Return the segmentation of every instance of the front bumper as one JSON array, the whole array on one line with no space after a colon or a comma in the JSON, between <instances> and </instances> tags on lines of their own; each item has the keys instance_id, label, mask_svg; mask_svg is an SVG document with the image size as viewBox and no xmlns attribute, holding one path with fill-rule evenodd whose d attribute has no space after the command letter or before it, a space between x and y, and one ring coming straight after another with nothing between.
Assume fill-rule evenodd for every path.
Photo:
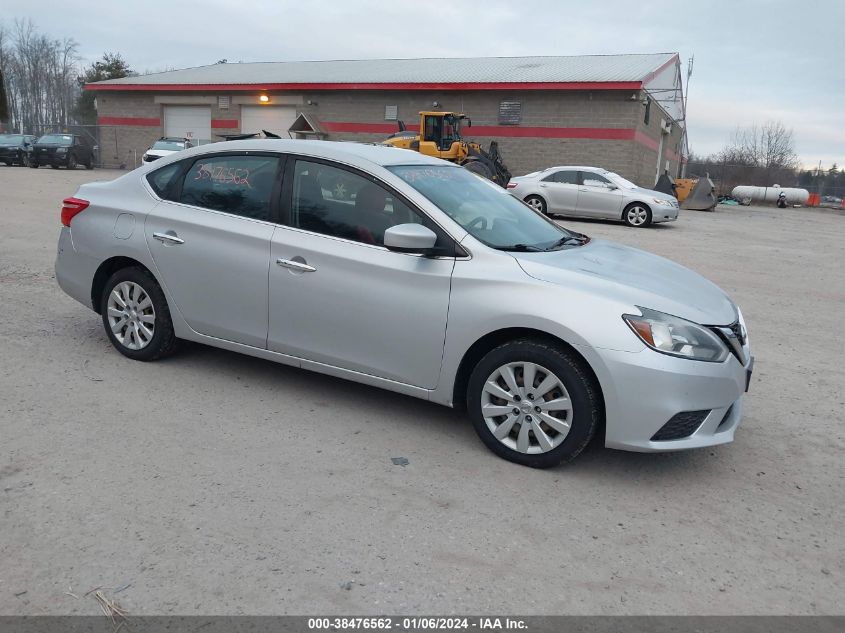
<instances>
[{"instance_id":1,"label":"front bumper","mask_svg":"<svg viewBox=\"0 0 845 633\"><path fill-rule=\"evenodd\" d=\"M733 354L721 363L711 363L672 357L647 349L637 353L603 350L599 352L611 384L605 391L606 409L606 447L642 452L663 452L705 447L731 442L742 417L742 397L747 387L753 362L750 351L746 349L748 361L744 367ZM655 441L655 437L676 415L696 411L700 418L683 437ZM657 437L666 437L665 431Z\"/></svg>"},{"instance_id":2,"label":"front bumper","mask_svg":"<svg viewBox=\"0 0 845 633\"><path fill-rule=\"evenodd\" d=\"M21 152L17 149L12 149L2 148L0 151L0 162L17 162L21 160Z\"/></svg>"},{"instance_id":3,"label":"front bumper","mask_svg":"<svg viewBox=\"0 0 845 633\"><path fill-rule=\"evenodd\" d=\"M652 222L656 223L676 221L678 218L679 212L679 208L674 206L658 205L652 205Z\"/></svg>"}]
</instances>

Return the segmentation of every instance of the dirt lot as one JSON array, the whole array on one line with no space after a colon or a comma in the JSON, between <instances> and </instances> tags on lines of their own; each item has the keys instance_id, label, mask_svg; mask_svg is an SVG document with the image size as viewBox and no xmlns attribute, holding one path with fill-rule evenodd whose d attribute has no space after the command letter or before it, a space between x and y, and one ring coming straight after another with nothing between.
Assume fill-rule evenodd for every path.
<instances>
[{"instance_id":1,"label":"dirt lot","mask_svg":"<svg viewBox=\"0 0 845 633\"><path fill-rule=\"evenodd\" d=\"M641 231L610 223L566 221L576 230L646 248L697 270L727 290L743 308L758 363L736 442L716 449L669 455L630 454L594 447L572 465L550 471L533 471L494 458L455 413L420 401L202 346L155 365L132 362L111 349L97 316L61 293L52 276L60 203L82 181L115 177L120 172L0 168L0 614L100 613L89 589L101 586L133 614L339 613L660 614L841 613L845 588L845 467L843 434L845 337L839 331L845 309L845 214L836 211L721 208L715 213L685 212L677 223ZM397 455L409 458L405 468L390 463Z\"/></svg>"}]
</instances>

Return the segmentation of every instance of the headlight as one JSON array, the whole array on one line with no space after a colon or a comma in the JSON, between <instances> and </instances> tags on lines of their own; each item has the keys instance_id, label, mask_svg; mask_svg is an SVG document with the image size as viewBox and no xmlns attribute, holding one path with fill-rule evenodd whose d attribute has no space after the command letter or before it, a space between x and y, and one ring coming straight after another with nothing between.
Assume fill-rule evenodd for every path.
<instances>
[{"instance_id":1,"label":"headlight","mask_svg":"<svg viewBox=\"0 0 845 633\"><path fill-rule=\"evenodd\" d=\"M57 148L56 153L65 153L67 152L67 148L62 147L58 147L60 148Z\"/></svg>"},{"instance_id":2,"label":"headlight","mask_svg":"<svg viewBox=\"0 0 845 633\"><path fill-rule=\"evenodd\" d=\"M708 329L692 322L671 315L640 307L642 315L623 314L623 319L646 345L656 351L669 355L710 362L721 362L728 356L729 350L719 337Z\"/></svg>"},{"instance_id":3,"label":"headlight","mask_svg":"<svg viewBox=\"0 0 845 633\"><path fill-rule=\"evenodd\" d=\"M667 199L663 199L653 198L653 202L658 205L671 206L673 206L673 202Z\"/></svg>"}]
</instances>

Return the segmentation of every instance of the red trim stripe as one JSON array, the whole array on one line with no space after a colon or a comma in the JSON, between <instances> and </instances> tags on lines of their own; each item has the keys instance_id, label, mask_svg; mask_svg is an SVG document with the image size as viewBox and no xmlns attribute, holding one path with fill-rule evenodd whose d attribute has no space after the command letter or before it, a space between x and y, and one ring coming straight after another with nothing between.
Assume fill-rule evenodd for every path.
<instances>
[{"instance_id":1,"label":"red trim stripe","mask_svg":"<svg viewBox=\"0 0 845 633\"><path fill-rule=\"evenodd\" d=\"M223 128L230 129L239 128L239 121L232 119L213 119L211 122L211 127L214 129L219 129Z\"/></svg>"},{"instance_id":2,"label":"red trim stripe","mask_svg":"<svg viewBox=\"0 0 845 633\"><path fill-rule=\"evenodd\" d=\"M133 126L146 127L158 127L162 124L159 118L116 117L108 117L102 116L97 119L99 125Z\"/></svg>"},{"instance_id":3,"label":"red trim stripe","mask_svg":"<svg viewBox=\"0 0 845 633\"><path fill-rule=\"evenodd\" d=\"M636 140L637 131L630 128L590 128L503 126L473 126L463 130L465 136L469 138L476 136L484 136L526 138L577 138L607 140ZM396 124L388 123L323 122L324 130L331 132L389 134L395 132L399 129ZM415 133L418 129L417 125L408 125L407 130Z\"/></svg>"},{"instance_id":4,"label":"red trim stripe","mask_svg":"<svg viewBox=\"0 0 845 633\"><path fill-rule=\"evenodd\" d=\"M485 82L443 83L277 83L251 84L103 84L93 83L85 84L84 89L98 91L210 91L215 92L256 91L351 90L394 90L421 91L425 90L448 91L474 90L478 91L501 90L639 90L642 86L642 81L628 81L624 82Z\"/></svg>"},{"instance_id":5,"label":"red trim stripe","mask_svg":"<svg viewBox=\"0 0 845 633\"><path fill-rule=\"evenodd\" d=\"M636 130L632 140L646 147L655 151L655 152L659 150L659 141L654 139L646 134L640 130Z\"/></svg>"}]
</instances>

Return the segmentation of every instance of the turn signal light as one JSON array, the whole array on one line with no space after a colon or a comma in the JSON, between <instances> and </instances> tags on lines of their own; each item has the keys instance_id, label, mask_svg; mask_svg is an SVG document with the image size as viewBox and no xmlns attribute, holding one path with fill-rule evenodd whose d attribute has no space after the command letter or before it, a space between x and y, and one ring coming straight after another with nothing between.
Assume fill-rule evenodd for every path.
<instances>
[{"instance_id":1,"label":"turn signal light","mask_svg":"<svg viewBox=\"0 0 845 633\"><path fill-rule=\"evenodd\" d=\"M518 183L509 182L507 185L507 189L512 189L517 187L518 185Z\"/></svg>"},{"instance_id":2,"label":"turn signal light","mask_svg":"<svg viewBox=\"0 0 845 633\"><path fill-rule=\"evenodd\" d=\"M61 214L61 222L64 226L69 227L72 219L74 217L89 206L89 201L73 197L70 197L63 200L63 204Z\"/></svg>"}]
</instances>

